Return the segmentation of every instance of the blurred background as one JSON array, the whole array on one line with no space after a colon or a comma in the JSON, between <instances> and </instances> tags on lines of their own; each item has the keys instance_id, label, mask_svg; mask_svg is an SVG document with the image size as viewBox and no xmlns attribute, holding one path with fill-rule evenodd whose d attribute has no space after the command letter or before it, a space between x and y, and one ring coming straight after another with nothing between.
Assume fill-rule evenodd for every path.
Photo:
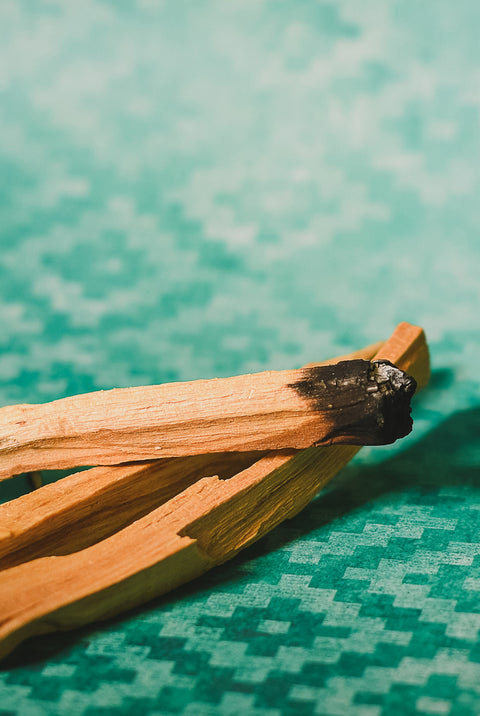
<instances>
[{"instance_id":1,"label":"blurred background","mask_svg":"<svg viewBox=\"0 0 480 716\"><path fill-rule=\"evenodd\" d=\"M2 0L0 7L0 405L45 401L89 390L291 367L345 353L388 336L402 319L424 327L432 350L433 384L415 406L415 433L399 446L362 451L335 494L353 500L357 478L376 485L359 506L364 525L379 524L378 511L417 524L416 550L450 550L452 542L477 544L462 574L443 573L434 559L409 586L422 587L423 598L445 601L406 631L435 646L421 655L407 638L390 636L399 652L375 651L377 661L346 638L360 628L352 615L324 638L336 639L337 660L325 656L325 642L290 642L316 663L336 663L312 684L275 658L289 628L268 626L261 677L235 674L239 642L256 652L241 625L219 639L187 679L184 661L195 646L153 658L144 644L126 649L139 621L120 623L48 653L39 651L35 665L0 676L8 714L132 713L133 684L144 704L138 712L201 714L288 714L479 713L479 658L473 650L478 626L479 536L471 530L480 506L478 434L479 415L480 103L480 6L477 1L343 0L84 0L72 3L49 0ZM271 545L230 566L230 587L217 576L173 602L159 604L145 619L156 639L169 618L169 638L183 638L182 624L195 622L198 636L214 594L238 594L255 583L283 584L303 560L286 564L282 545L327 540L331 530L355 532L359 522L332 495L327 520L314 511L279 530ZM268 621L290 625L302 587L299 569L281 616ZM441 502L448 522L454 509L466 532L455 537L451 523L423 524ZM326 585L336 590L349 564L347 552L336 551L341 567L326 570ZM358 683L374 665L389 669L384 690ZM393 619L402 578L380 587L392 599L377 613ZM126 669L123 686L108 692L105 665ZM469 590L461 634L451 624L463 588ZM378 495L387 475L395 474L404 496ZM101 661L104 670L87 685L74 681L80 667L94 675ZM352 601L365 607L375 590L368 581ZM220 684L214 696L197 686L200 680ZM408 547L392 556L408 571ZM186 677L176 682L163 657ZM290 685L276 698L275 677ZM393 528L379 540L385 546L398 535ZM435 531L428 549L420 543L429 529ZM61 677L70 696L48 679ZM314 573L319 561L304 559Z\"/></svg>"}]
</instances>

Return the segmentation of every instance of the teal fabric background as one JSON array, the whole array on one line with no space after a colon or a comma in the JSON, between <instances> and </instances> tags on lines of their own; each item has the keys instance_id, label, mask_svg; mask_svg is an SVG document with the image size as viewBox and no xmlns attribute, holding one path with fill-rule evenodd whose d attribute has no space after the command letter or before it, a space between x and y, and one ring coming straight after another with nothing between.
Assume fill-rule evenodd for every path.
<instances>
[{"instance_id":1,"label":"teal fabric background","mask_svg":"<svg viewBox=\"0 0 480 716\"><path fill-rule=\"evenodd\" d=\"M396 446L364 450L305 511L224 567L131 615L73 633L43 637L22 646L0 672L1 716L101 716L127 714L158 716L266 716L432 714L469 716L480 713L480 399L479 361L480 93L480 6L476 0L362 0L161 0L115 1L1 0L0 13L0 405L43 401L95 389L294 367L349 351L389 335L401 319L424 326L430 343L434 371L430 388L416 399L414 433ZM21 477L0 487L3 500L28 487Z\"/></svg>"}]
</instances>

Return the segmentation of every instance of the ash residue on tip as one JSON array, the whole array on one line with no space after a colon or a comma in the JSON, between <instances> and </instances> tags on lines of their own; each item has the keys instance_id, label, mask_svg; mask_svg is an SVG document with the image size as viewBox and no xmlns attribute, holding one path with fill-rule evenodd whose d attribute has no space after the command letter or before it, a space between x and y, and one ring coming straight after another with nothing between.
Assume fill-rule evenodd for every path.
<instances>
[{"instance_id":1,"label":"ash residue on tip","mask_svg":"<svg viewBox=\"0 0 480 716\"><path fill-rule=\"evenodd\" d=\"M371 362L371 372L370 379L372 382L372 387L377 388L382 392L393 392L402 391L408 395L413 396L417 386L415 379L404 372L395 366L389 360L377 360Z\"/></svg>"},{"instance_id":2,"label":"ash residue on tip","mask_svg":"<svg viewBox=\"0 0 480 716\"><path fill-rule=\"evenodd\" d=\"M371 361L370 379L376 388L376 400L378 401L377 422L379 429L379 435L382 443L388 444L407 435L411 430L413 425L410 401L416 390L417 384L414 378L398 368L387 360Z\"/></svg>"}]
</instances>

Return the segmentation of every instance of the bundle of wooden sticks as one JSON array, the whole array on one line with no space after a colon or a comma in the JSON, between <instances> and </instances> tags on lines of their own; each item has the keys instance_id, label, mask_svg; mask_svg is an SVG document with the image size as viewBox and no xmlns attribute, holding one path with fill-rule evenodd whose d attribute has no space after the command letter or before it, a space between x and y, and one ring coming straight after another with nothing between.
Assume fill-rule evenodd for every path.
<instances>
[{"instance_id":1,"label":"bundle of wooden sticks","mask_svg":"<svg viewBox=\"0 0 480 716\"><path fill-rule=\"evenodd\" d=\"M66 398L48 404L11 406L0 409L0 480L22 472L93 465L98 467L78 472L0 506L0 658L25 638L57 629L67 629L113 615L160 595L226 560L281 522L301 510L333 475L355 455L361 445L389 444L411 430L410 400L417 386L422 388L429 379L429 355L422 329L402 322L386 342L370 346L349 356L297 370L277 371L229 378L98 392Z\"/></svg>"}]
</instances>

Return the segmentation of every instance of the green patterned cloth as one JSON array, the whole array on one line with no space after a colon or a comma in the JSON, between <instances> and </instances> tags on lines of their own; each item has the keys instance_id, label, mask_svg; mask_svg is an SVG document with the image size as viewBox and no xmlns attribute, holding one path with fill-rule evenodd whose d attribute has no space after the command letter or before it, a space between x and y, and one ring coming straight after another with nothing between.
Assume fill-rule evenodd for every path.
<instances>
[{"instance_id":1,"label":"green patterned cloth","mask_svg":"<svg viewBox=\"0 0 480 716\"><path fill-rule=\"evenodd\" d=\"M125 714L156 716L386 716L404 714L471 716L480 713L480 328L480 130L479 0L210 0L1 0L0 13L0 405L43 401L90 390L297 366L346 352L389 335L401 319L424 326L430 343L434 370L430 388L416 400L414 433L396 446L366 449L300 514L231 562L191 584L124 617L75 632L35 639L21 646L0 672L0 716L105 716ZM25 477L0 485L2 501L26 489Z\"/></svg>"}]
</instances>

